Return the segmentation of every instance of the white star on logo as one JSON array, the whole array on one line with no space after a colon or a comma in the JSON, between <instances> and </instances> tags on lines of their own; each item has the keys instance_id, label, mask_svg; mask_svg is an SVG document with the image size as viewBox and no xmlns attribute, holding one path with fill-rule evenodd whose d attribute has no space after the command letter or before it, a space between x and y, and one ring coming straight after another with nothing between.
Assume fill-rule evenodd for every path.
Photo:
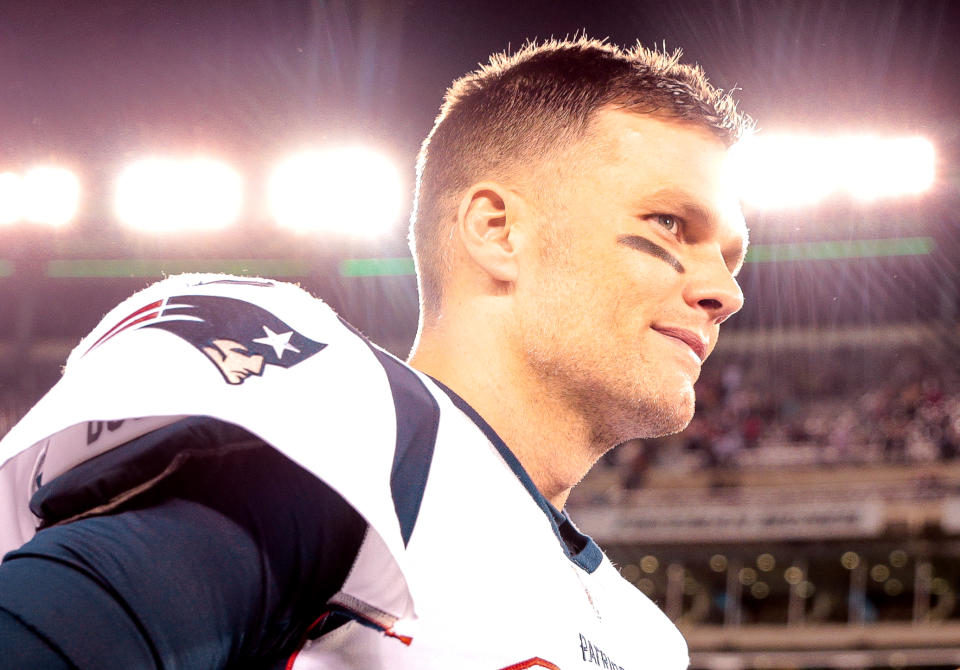
<instances>
[{"instance_id":1,"label":"white star on logo","mask_svg":"<svg viewBox=\"0 0 960 670\"><path fill-rule=\"evenodd\" d=\"M284 351L291 351L298 354L301 351L288 343L294 331L279 334L275 333L268 327L264 324L263 328L266 334L264 337L252 339L253 342L263 344L272 347L278 359L282 359Z\"/></svg>"}]
</instances>

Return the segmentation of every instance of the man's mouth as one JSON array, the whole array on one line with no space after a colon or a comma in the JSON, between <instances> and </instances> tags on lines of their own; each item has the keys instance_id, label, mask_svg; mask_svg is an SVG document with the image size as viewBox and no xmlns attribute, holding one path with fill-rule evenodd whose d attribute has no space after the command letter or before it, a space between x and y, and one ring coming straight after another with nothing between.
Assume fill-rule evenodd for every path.
<instances>
[{"instance_id":1,"label":"man's mouth","mask_svg":"<svg viewBox=\"0 0 960 670\"><path fill-rule=\"evenodd\" d=\"M701 337L692 331L680 328L653 326L653 330L663 335L674 338L688 345L701 362L705 360L707 353L707 344Z\"/></svg>"}]
</instances>

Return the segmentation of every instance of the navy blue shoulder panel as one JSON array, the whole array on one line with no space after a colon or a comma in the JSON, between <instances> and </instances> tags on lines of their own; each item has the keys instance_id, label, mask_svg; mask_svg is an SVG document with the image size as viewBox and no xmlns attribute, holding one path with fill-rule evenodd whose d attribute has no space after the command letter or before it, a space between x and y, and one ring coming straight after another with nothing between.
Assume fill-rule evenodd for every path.
<instances>
[{"instance_id":1,"label":"navy blue shoulder panel","mask_svg":"<svg viewBox=\"0 0 960 670\"><path fill-rule=\"evenodd\" d=\"M396 442L390 480L391 492L404 544L409 542L419 513L435 448L440 412L438 404L416 373L393 357L374 346L348 323L342 319L343 323L366 342L386 372L395 407L396 419Z\"/></svg>"},{"instance_id":2,"label":"navy blue shoulder panel","mask_svg":"<svg viewBox=\"0 0 960 670\"><path fill-rule=\"evenodd\" d=\"M390 479L391 492L404 543L408 543L418 516L435 448L439 419L439 408L435 399L415 373L392 357L376 348L371 347L387 374L396 410L397 421L395 450Z\"/></svg>"},{"instance_id":3,"label":"navy blue shoulder panel","mask_svg":"<svg viewBox=\"0 0 960 670\"><path fill-rule=\"evenodd\" d=\"M589 573L593 573L601 564L603 556L602 551L590 537L580 532L572 523L566 513L558 510L543 496L517 458L491 426L462 398L437 379L433 380L445 391L455 405L469 417L488 438L546 516L564 552L570 560Z\"/></svg>"}]
</instances>

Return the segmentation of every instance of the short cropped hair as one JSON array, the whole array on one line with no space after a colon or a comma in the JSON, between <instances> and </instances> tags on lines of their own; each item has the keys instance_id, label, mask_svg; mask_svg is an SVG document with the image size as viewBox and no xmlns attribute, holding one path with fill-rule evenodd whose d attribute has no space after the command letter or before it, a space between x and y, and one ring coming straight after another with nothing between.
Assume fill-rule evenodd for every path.
<instances>
[{"instance_id":1,"label":"short cropped hair","mask_svg":"<svg viewBox=\"0 0 960 670\"><path fill-rule=\"evenodd\" d=\"M445 280L451 271L452 255L450 241L462 191L478 181L522 179L524 173L584 138L596 112L604 108L617 108L661 117L679 119L708 128L729 146L753 128L752 119L738 111L731 95L709 84L700 66L680 64L680 50L668 54L638 45L629 50L585 37L570 40L529 43L514 54L494 54L489 63L455 81L448 90L432 129L423 143L418 156L415 198L411 219L410 242L417 268L422 313L429 315L439 310Z\"/></svg>"}]
</instances>

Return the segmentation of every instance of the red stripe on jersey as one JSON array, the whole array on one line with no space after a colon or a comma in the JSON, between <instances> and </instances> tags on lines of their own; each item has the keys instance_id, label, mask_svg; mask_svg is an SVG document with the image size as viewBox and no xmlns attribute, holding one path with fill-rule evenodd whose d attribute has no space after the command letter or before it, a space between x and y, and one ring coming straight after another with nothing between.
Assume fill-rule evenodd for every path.
<instances>
[{"instance_id":1,"label":"red stripe on jersey","mask_svg":"<svg viewBox=\"0 0 960 670\"><path fill-rule=\"evenodd\" d=\"M147 305L133 312L122 319L96 341L87 351L84 355L107 339L131 326L148 319L156 317L158 313L149 314L128 324L129 320L145 312L158 309L164 301L160 300Z\"/></svg>"},{"instance_id":2,"label":"red stripe on jersey","mask_svg":"<svg viewBox=\"0 0 960 670\"><path fill-rule=\"evenodd\" d=\"M556 665L539 657L535 657L503 668L500 670L525 670L533 668L542 668L548 670L562 670Z\"/></svg>"},{"instance_id":3,"label":"red stripe on jersey","mask_svg":"<svg viewBox=\"0 0 960 670\"><path fill-rule=\"evenodd\" d=\"M409 636L398 634L392 631L392 629L386 629L382 632L387 636L398 640L407 646L410 646L413 640L412 636Z\"/></svg>"},{"instance_id":4,"label":"red stripe on jersey","mask_svg":"<svg viewBox=\"0 0 960 670\"><path fill-rule=\"evenodd\" d=\"M285 670L292 670L293 666L309 635L315 628L321 625L329 615L331 611L327 611L320 615L308 628L304 635L300 645L296 651L290 656L285 666Z\"/></svg>"},{"instance_id":5,"label":"red stripe on jersey","mask_svg":"<svg viewBox=\"0 0 960 670\"><path fill-rule=\"evenodd\" d=\"M321 626L326 619L332 612L328 610L318 617L308 628L299 647L289 658L285 666L285 670L292 670L295 662L298 656L310 635L317 627ZM368 618L351 611L350 614L371 624L376 628L380 629L386 636L398 640L406 646L410 646L413 641L413 637L395 633L391 628L385 628ZM555 665L541 666L546 667L552 670L559 670ZM524 667L537 667L535 666L516 666L517 668Z\"/></svg>"}]
</instances>

